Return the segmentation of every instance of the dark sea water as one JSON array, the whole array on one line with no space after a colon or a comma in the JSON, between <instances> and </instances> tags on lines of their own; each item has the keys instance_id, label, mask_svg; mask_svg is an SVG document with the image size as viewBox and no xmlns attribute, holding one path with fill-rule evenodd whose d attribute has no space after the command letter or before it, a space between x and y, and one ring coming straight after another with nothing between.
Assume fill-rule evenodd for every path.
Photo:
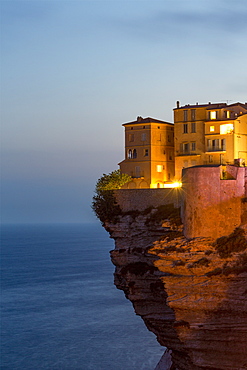
<instances>
[{"instance_id":1,"label":"dark sea water","mask_svg":"<svg viewBox=\"0 0 247 370\"><path fill-rule=\"evenodd\" d=\"M132 305L124 296L123 292L116 289L113 283L114 267L110 260L109 251L114 248L113 242L99 224L69 225L2 225L1 260L1 369L13 370L17 369L28 370L43 369L142 370L153 370L165 350L159 345L153 333L147 330L141 318L135 315Z\"/></svg>"}]
</instances>

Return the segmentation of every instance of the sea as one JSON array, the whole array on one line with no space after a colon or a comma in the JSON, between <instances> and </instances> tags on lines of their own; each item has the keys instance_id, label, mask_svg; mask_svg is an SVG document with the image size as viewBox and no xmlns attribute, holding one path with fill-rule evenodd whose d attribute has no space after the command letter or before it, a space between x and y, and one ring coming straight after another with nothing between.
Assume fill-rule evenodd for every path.
<instances>
[{"instance_id":1,"label":"sea","mask_svg":"<svg viewBox=\"0 0 247 370\"><path fill-rule=\"evenodd\" d=\"M44 369L65 370L153 370L159 361L165 349L159 345L154 334L148 331L141 318L135 314L131 303L125 298L124 293L114 286L114 267L110 259L109 251L115 247L113 241L99 223L77 224L1 225L1 369L12 370L40 370Z\"/></svg>"}]
</instances>

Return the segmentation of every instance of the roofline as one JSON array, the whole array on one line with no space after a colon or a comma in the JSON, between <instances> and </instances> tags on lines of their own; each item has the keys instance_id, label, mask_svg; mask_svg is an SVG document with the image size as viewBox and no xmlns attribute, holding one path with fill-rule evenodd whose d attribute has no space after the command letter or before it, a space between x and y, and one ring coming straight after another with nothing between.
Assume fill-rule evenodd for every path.
<instances>
[{"instance_id":1,"label":"roofline","mask_svg":"<svg viewBox=\"0 0 247 370\"><path fill-rule=\"evenodd\" d=\"M154 123L170 125L174 126L174 124L170 122L164 121L163 121L149 117L143 118L141 116L139 120L137 120L121 124L123 125L121 126L132 125L140 125Z\"/></svg>"}]
</instances>

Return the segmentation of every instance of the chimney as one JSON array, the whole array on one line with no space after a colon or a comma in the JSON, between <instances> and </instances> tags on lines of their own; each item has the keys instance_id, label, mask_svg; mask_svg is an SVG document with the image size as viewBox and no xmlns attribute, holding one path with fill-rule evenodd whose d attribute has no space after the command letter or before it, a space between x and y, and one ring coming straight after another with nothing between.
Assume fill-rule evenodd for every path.
<instances>
[{"instance_id":1,"label":"chimney","mask_svg":"<svg viewBox=\"0 0 247 370\"><path fill-rule=\"evenodd\" d=\"M137 116L137 122L141 122L143 119L141 116Z\"/></svg>"},{"instance_id":2,"label":"chimney","mask_svg":"<svg viewBox=\"0 0 247 370\"><path fill-rule=\"evenodd\" d=\"M180 105L180 102L178 101L176 103L178 109Z\"/></svg>"}]
</instances>

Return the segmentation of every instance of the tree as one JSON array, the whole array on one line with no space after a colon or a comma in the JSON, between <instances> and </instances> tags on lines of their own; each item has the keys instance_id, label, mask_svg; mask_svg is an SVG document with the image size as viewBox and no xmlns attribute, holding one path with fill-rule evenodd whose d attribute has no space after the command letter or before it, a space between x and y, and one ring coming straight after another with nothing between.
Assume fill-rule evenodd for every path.
<instances>
[{"instance_id":1,"label":"tree","mask_svg":"<svg viewBox=\"0 0 247 370\"><path fill-rule=\"evenodd\" d=\"M107 220L114 222L119 214L121 214L121 210L119 206L116 201L114 194L114 190L119 189L127 182L131 180L130 176L121 172L120 170L116 170L108 174L103 174L101 178L99 178L96 184L95 190L95 194L93 198L92 207L93 211L103 224Z\"/></svg>"}]
</instances>

